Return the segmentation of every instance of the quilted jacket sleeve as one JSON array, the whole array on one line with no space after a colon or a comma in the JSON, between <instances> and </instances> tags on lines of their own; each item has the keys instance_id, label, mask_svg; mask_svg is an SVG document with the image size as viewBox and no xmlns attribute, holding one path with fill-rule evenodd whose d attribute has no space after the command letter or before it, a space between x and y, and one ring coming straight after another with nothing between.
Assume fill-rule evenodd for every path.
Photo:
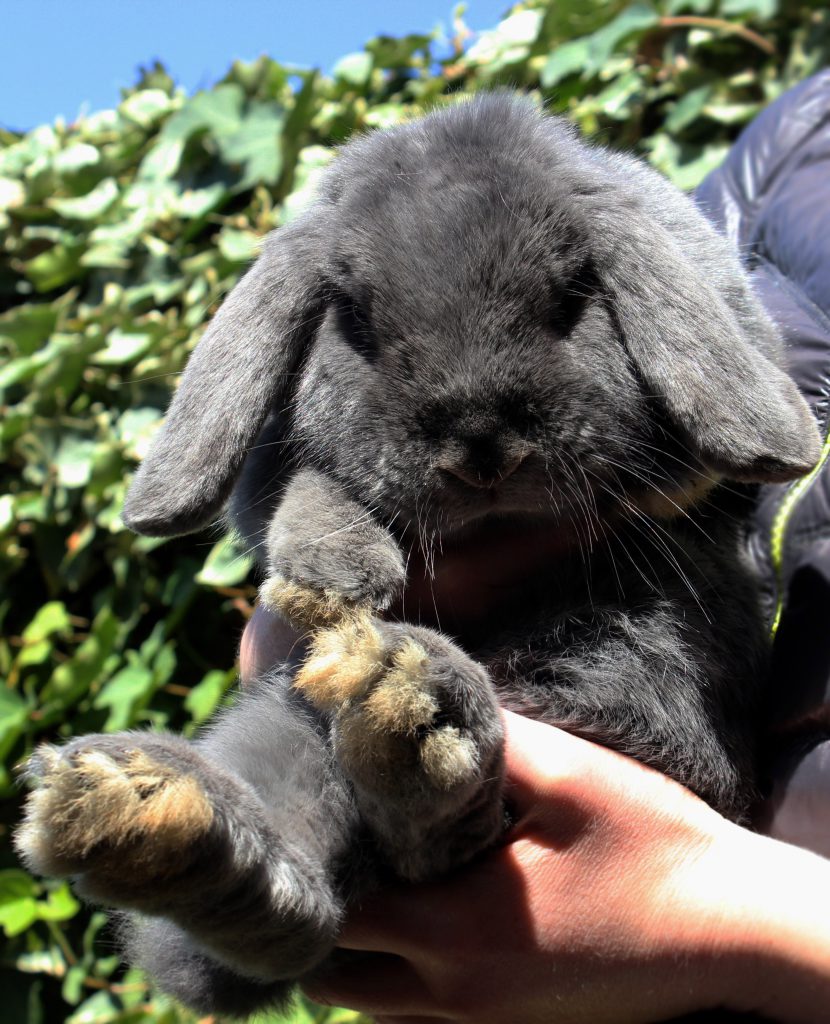
<instances>
[{"instance_id":1,"label":"quilted jacket sleeve","mask_svg":"<svg viewBox=\"0 0 830 1024\"><path fill-rule=\"evenodd\" d=\"M753 275L757 292L784 334L792 374L815 413L825 440L830 426L830 71L824 71L782 95L743 133L726 160L699 188L696 198L703 211L739 246ZM830 856L830 465L828 440L819 468L795 484L762 488L752 539L753 554L762 568L771 627L775 628L773 698L775 723L782 740L776 771L777 785L766 809L766 827L771 833Z\"/></svg>"}]
</instances>

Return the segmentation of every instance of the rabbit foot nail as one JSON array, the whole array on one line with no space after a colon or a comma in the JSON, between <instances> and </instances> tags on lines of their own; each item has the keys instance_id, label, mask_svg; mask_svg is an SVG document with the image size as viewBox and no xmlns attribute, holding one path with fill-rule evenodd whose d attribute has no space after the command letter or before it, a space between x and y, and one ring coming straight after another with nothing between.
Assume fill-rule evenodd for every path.
<instances>
[{"instance_id":1,"label":"rabbit foot nail","mask_svg":"<svg viewBox=\"0 0 830 1024\"><path fill-rule=\"evenodd\" d=\"M28 798L25 820L15 839L18 850L33 870L46 875L67 875L91 870L116 875L132 885L178 873L187 863L186 853L210 832L214 816L213 807L195 775L166 760L156 759L148 749L113 743L109 736L63 749L44 744L27 763L24 774L37 785Z\"/></svg>"}]
</instances>

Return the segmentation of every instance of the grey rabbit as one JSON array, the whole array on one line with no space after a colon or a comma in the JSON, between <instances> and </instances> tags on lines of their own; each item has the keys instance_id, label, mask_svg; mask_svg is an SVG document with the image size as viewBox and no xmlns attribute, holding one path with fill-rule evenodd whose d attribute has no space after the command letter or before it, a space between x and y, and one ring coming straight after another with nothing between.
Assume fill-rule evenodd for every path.
<instances>
[{"instance_id":1,"label":"grey rabbit","mask_svg":"<svg viewBox=\"0 0 830 1024\"><path fill-rule=\"evenodd\" d=\"M31 869L71 877L90 900L126 909L127 953L166 990L201 1012L243 1016L286 999L296 982L331 956L347 906L383 876L420 880L463 864L499 840L505 826L500 706L552 723L641 759L683 782L725 815L742 821L753 798L768 643L744 538L753 482L787 481L809 471L820 451L812 415L785 371L779 335L753 294L736 255L685 196L637 160L582 143L570 126L521 99L492 93L348 143L326 173L313 206L266 240L262 254L223 304L190 360L163 427L134 479L124 510L125 523L140 533L163 537L198 530L228 506L230 521L255 550L266 576L261 599L310 632L308 655L266 672L195 741L149 733L90 736L35 752L25 771L34 787L16 845ZM406 593L415 565L437 572L445 556L483 560L498 575L497 551L539 543L539 566L501 587L480 614L466 616Z\"/></svg>"}]
</instances>

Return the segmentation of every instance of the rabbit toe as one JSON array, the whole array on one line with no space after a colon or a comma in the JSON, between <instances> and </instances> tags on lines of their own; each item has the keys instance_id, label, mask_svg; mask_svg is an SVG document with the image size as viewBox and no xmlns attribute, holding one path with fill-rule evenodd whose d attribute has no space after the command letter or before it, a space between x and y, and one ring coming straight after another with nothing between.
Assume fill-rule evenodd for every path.
<instances>
[{"instance_id":1,"label":"rabbit toe","mask_svg":"<svg viewBox=\"0 0 830 1024\"><path fill-rule=\"evenodd\" d=\"M376 624L367 613L355 613L344 617L332 628L323 630L315 636L307 659L294 679L294 686L321 710L335 710L348 701L366 694L374 682L384 673L386 650Z\"/></svg>"}]
</instances>

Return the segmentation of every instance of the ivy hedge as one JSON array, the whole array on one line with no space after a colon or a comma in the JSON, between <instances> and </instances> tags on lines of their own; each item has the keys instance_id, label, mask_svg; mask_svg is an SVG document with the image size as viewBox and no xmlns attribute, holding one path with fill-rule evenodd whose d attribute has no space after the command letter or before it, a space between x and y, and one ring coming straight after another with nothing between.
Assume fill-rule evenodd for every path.
<instances>
[{"instance_id":1,"label":"ivy hedge","mask_svg":"<svg viewBox=\"0 0 830 1024\"><path fill-rule=\"evenodd\" d=\"M101 914L80 906L65 885L32 878L17 865L8 839L21 806L13 768L37 743L95 730L166 726L190 734L225 700L234 684L236 645L255 596L249 558L216 530L165 542L133 537L118 518L128 480L157 428L179 373L206 322L251 259L265 233L292 219L307 201L320 171L352 132L381 128L482 89L509 87L527 92L606 144L637 151L683 188L692 188L721 160L742 125L789 86L826 64L830 53L830 13L823 4L777 0L662 0L658 4L592 0L532 0L516 5L492 31L472 35L457 8L448 33L376 38L338 62L330 76L267 59L235 64L215 87L188 97L159 65L143 70L116 109L18 134L0 129L0 475L0 623L0 911L3 1014L13 1024L185 1024L193 1019L120 966ZM299 1004L290 1021L358 1021L354 1013Z\"/></svg>"}]
</instances>

